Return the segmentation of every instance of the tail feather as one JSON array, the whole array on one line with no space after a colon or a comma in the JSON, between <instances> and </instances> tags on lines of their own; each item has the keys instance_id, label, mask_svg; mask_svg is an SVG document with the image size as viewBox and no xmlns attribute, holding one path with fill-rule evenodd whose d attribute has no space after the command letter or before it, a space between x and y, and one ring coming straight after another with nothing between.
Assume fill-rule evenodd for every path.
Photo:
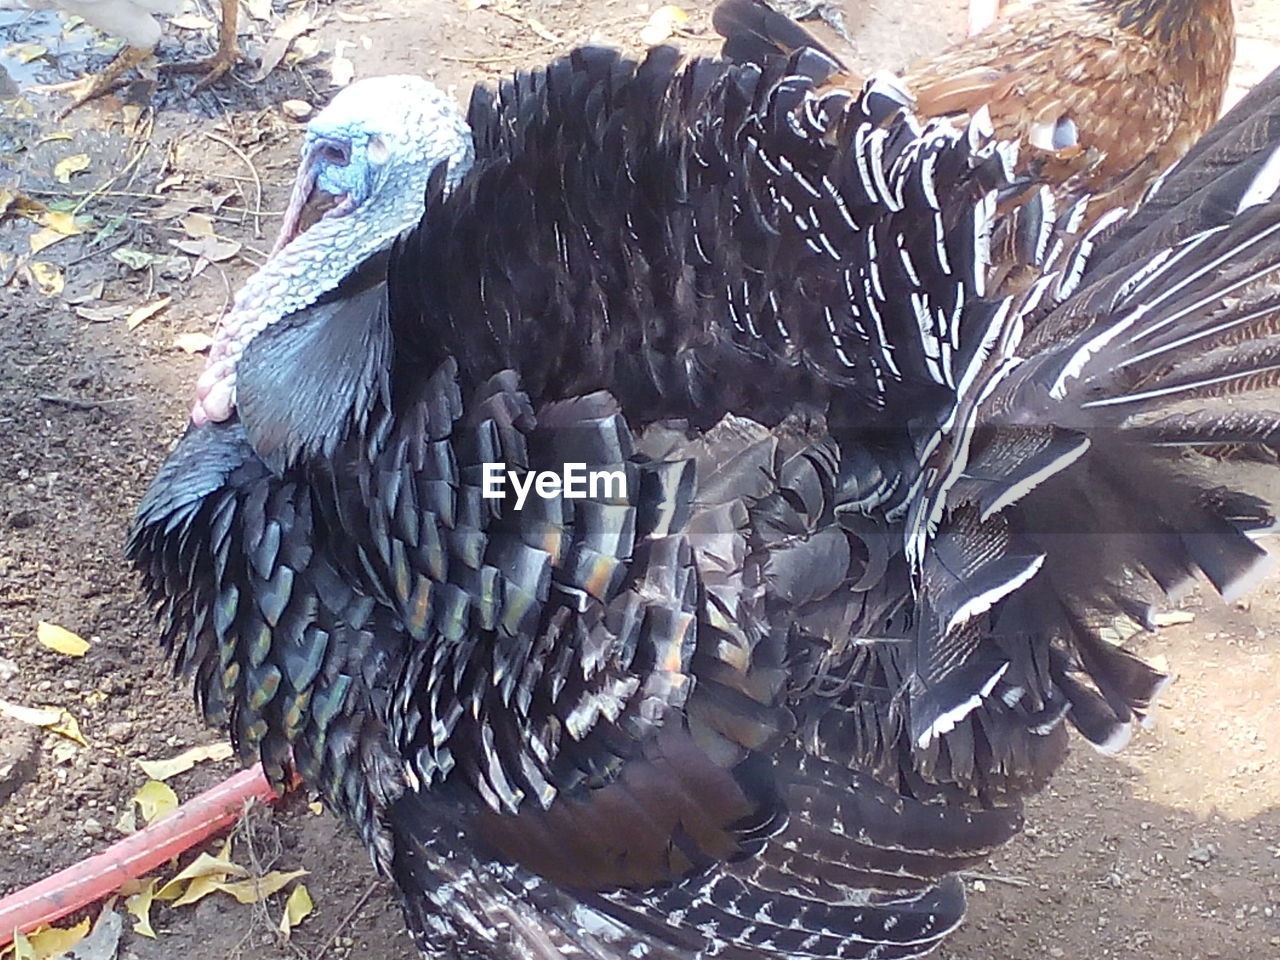
<instances>
[{"instance_id":1,"label":"tail feather","mask_svg":"<svg viewBox=\"0 0 1280 960\"><path fill-rule=\"evenodd\" d=\"M761 0L724 0L713 9L712 22L714 29L726 39L720 51L724 58L740 63L751 63L761 67L780 58L785 59L798 51L807 50L820 54L829 62L831 73L840 67L840 58L791 18L776 11Z\"/></svg>"},{"instance_id":2,"label":"tail feather","mask_svg":"<svg viewBox=\"0 0 1280 960\"><path fill-rule=\"evenodd\" d=\"M1241 199L1250 195L1249 185L1269 182L1266 176L1259 177L1276 163L1276 146L1280 139L1280 74L1273 73L1256 85L1155 184L1131 218L1112 230L1099 246L1096 262L1112 270L1134 262L1162 247L1171 246L1197 232L1227 223L1238 210Z\"/></svg>"}]
</instances>

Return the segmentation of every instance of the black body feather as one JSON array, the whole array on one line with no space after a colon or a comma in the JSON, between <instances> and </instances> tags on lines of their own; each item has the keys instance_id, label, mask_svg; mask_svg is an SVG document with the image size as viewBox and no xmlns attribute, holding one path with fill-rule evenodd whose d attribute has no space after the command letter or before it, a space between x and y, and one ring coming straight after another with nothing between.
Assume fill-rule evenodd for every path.
<instances>
[{"instance_id":1,"label":"black body feather","mask_svg":"<svg viewBox=\"0 0 1280 960\"><path fill-rule=\"evenodd\" d=\"M1103 749L1117 747L1164 679L1098 633L1111 618L1146 619L1146 605L1200 571L1228 593L1254 576L1261 556L1247 532L1271 520L1256 488L1226 489L1197 474L1186 448L1228 443L1274 449L1280 415L1224 413L1212 402L1272 384L1278 203L1273 196L1176 250L1099 257L1079 273L1075 296L1027 310L986 290L985 246L1009 164L978 132L920 131L891 87L821 95L806 50L763 68L680 59L661 49L637 66L607 51L585 50L472 99L478 164L453 194L432 193L424 221L342 297L298 315L257 349L282 363L312 342L361 345L330 360L347 413L336 431L331 397L283 415L284 437L263 430L284 404L279 366L246 357L239 422L190 429L144 499L130 542L180 666L193 672L205 712L278 776L291 763L361 830L377 862L403 889L410 926L424 951L460 956L913 957L929 952L962 918L964 893L954 876L1017 832L1021 797L1043 785L1065 753L1065 718ZM553 470L570 460L626 477L625 488L514 504L482 497L483 463ZM1046 278L1071 255L1035 244ZM1164 217L1215 188L1210 176ZM1274 153L1275 135L1248 156Z\"/></svg>"}]
</instances>

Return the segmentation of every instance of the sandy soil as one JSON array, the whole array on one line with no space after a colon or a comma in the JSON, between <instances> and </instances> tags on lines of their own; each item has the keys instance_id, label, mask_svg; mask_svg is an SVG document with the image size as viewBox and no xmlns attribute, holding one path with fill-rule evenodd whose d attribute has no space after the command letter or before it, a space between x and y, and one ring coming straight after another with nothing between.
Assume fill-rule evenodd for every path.
<instances>
[{"instance_id":1,"label":"sandy soil","mask_svg":"<svg viewBox=\"0 0 1280 960\"><path fill-rule=\"evenodd\" d=\"M92 747L73 751L0 718L0 894L10 892L117 840L116 822L144 777L133 762L218 738L198 724L186 691L158 655L145 608L119 553L131 509L184 423L189 391L203 360L174 346L179 335L206 332L269 242L286 194L300 128L277 107L291 97L322 104L332 92L330 64L336 47L360 75L425 72L463 98L470 87L589 40L635 47L651 5L611 0L535 0L501 10L448 0L341 1L295 5L289 12L247 2L241 41L255 64L284 16L305 14L318 56L255 81L254 63L239 66L236 79L193 97L190 79L164 79L154 91L152 117L110 100L56 123L47 98L32 96L0 105L0 183L47 202L72 196L94 220L87 232L54 245L35 257L63 270L65 290L44 296L16 266L36 226L21 218L0 219L0 697L25 704L65 705L77 716ZM1118 760L1079 751L1028 811L1028 830L971 883L971 920L938 955L953 960L1143 956L1159 960L1245 960L1280 956L1280 589L1277 576L1241 607L1193 598L1186 606L1195 619L1142 641L1147 654L1166 660L1178 677L1147 732ZM260 816L237 837L236 858L282 869L306 868L317 909L286 946L271 932L275 919L215 896L192 908L155 910L157 941L126 933L120 956L137 959L411 957L391 891L376 882L359 845L328 814L316 815L298 798ZM958 0L906 0L847 5L856 66L897 68L961 33L963 14ZM0 61L20 84L65 78L106 56L82 27L60 37L56 17L0 14ZM1236 95L1280 61L1280 0L1237 0L1241 20ZM203 265L174 246L191 238L180 219L192 211L210 216L219 236L241 244L237 254ZM88 656L72 661L39 647L33 636L40 619L58 623L93 640ZM160 53L171 58L207 50L209 31L168 29ZM187 798L231 772L225 764L203 766L172 783ZM169 294L169 306L131 330L123 317L130 309ZM53 172L60 159L88 152L91 166L61 185ZM48 56L23 66L11 43L47 45ZM707 2L687 3L692 33L708 31ZM119 260L121 250L155 255L138 270ZM121 97L145 103L153 85L142 81ZM84 311L117 306L115 317Z\"/></svg>"}]
</instances>

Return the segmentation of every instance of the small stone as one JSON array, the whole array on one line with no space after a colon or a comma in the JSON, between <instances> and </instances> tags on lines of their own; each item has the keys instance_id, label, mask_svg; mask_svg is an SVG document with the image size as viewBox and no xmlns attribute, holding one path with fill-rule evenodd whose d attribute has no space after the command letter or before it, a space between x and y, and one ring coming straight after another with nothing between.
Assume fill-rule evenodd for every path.
<instances>
[{"instance_id":1,"label":"small stone","mask_svg":"<svg viewBox=\"0 0 1280 960\"><path fill-rule=\"evenodd\" d=\"M6 682L12 679L18 675L19 669L16 663L11 659L0 657L0 682Z\"/></svg>"},{"instance_id":2,"label":"small stone","mask_svg":"<svg viewBox=\"0 0 1280 960\"><path fill-rule=\"evenodd\" d=\"M1048 949L1048 955L1056 960L1059 960L1065 956L1065 952L1060 948L1055 946Z\"/></svg>"},{"instance_id":3,"label":"small stone","mask_svg":"<svg viewBox=\"0 0 1280 960\"><path fill-rule=\"evenodd\" d=\"M284 101L281 105L281 109L284 114L291 119L300 121L308 118L312 113L314 108L309 102L299 99L291 99Z\"/></svg>"},{"instance_id":4,"label":"small stone","mask_svg":"<svg viewBox=\"0 0 1280 960\"><path fill-rule=\"evenodd\" d=\"M90 817L83 821L81 825L82 832L87 836L96 838L104 835L105 829L101 822L94 818Z\"/></svg>"},{"instance_id":5,"label":"small stone","mask_svg":"<svg viewBox=\"0 0 1280 960\"><path fill-rule=\"evenodd\" d=\"M1188 859L1195 863L1206 865L1212 861L1216 855L1216 851L1212 844L1205 844L1205 845L1194 847L1188 854Z\"/></svg>"},{"instance_id":6,"label":"small stone","mask_svg":"<svg viewBox=\"0 0 1280 960\"><path fill-rule=\"evenodd\" d=\"M118 743L124 743L131 739L133 735L133 727L131 723L124 721L116 721L108 724L105 731L108 739Z\"/></svg>"},{"instance_id":7,"label":"small stone","mask_svg":"<svg viewBox=\"0 0 1280 960\"><path fill-rule=\"evenodd\" d=\"M35 729L5 717L0 717L0 804L2 804L24 784L34 777L38 766L38 742Z\"/></svg>"}]
</instances>

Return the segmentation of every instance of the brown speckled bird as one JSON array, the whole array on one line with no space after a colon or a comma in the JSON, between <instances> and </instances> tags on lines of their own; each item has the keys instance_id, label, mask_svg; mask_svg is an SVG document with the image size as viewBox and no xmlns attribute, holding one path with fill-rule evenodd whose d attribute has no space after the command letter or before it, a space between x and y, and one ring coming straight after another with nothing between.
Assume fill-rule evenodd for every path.
<instances>
[{"instance_id":1,"label":"brown speckled bird","mask_svg":"<svg viewBox=\"0 0 1280 960\"><path fill-rule=\"evenodd\" d=\"M1088 221L1118 205L1129 206L1212 125L1220 113L1234 54L1234 17L1229 0L1025 0L1010 6L989 28L911 66L903 76L917 103L917 116L967 118L985 105L1000 138L1021 141L1020 167L1073 195L1091 194ZM761 0L723 3L714 16L717 29L726 36L725 55L736 60L757 61L808 46L836 56ZM831 84L856 89L861 81L846 75L833 75Z\"/></svg>"},{"instance_id":2,"label":"brown speckled bird","mask_svg":"<svg viewBox=\"0 0 1280 960\"><path fill-rule=\"evenodd\" d=\"M1221 110L1234 53L1234 18L1230 0L1045 0L1015 4L987 29L909 68L905 77L923 116L967 115L986 105L1000 137L1020 140L1024 146L1022 164L1034 164L1049 179L1079 187L1095 195L1094 210L1137 202L1148 185L1175 161L1213 124Z\"/></svg>"}]
</instances>

